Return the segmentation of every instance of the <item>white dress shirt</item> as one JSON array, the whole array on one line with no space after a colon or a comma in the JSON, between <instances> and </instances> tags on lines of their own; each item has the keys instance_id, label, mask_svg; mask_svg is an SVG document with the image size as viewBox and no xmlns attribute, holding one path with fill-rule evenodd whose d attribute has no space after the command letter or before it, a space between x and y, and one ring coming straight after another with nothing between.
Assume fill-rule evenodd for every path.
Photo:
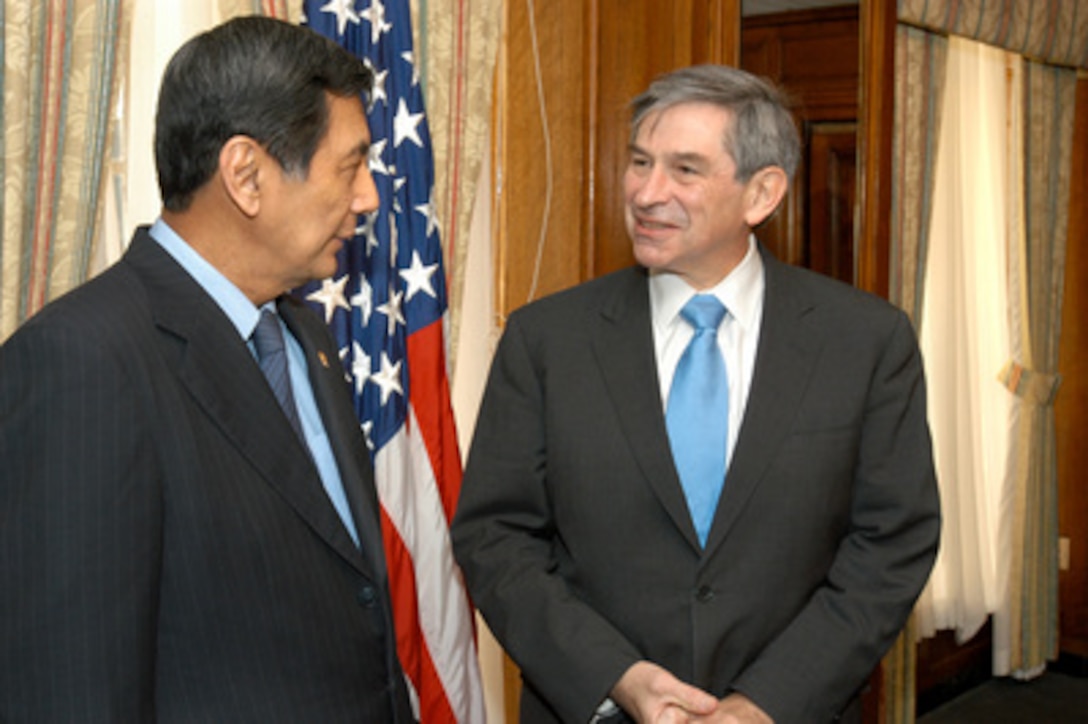
<instances>
[{"instance_id":1,"label":"white dress shirt","mask_svg":"<svg viewBox=\"0 0 1088 724\"><path fill-rule=\"evenodd\" d=\"M718 330L718 342L726 365L729 387L729 416L726 464L728 468L743 418L752 379L761 326L765 284L763 263L754 238L750 236L748 252L740 264L715 286L700 293L715 294L728 311ZM677 364L694 333L693 327L680 316L680 310L697 292L680 277L667 272L650 275L649 286L653 336L663 410L667 408L668 395Z\"/></svg>"}]
</instances>

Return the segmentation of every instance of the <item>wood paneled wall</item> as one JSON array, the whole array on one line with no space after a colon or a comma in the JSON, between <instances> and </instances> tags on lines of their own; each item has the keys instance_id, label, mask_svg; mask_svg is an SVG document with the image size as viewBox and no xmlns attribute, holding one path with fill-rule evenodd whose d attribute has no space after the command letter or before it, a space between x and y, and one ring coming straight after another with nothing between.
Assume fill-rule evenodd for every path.
<instances>
[{"instance_id":1,"label":"wood paneled wall","mask_svg":"<svg viewBox=\"0 0 1088 724\"><path fill-rule=\"evenodd\" d=\"M860 84L856 219L855 224L857 243L855 278L856 286L884 297L889 294L889 247L892 207L892 160L894 117L894 84L896 4L893 0L864 0L860 5Z\"/></svg>"},{"instance_id":2,"label":"wood paneled wall","mask_svg":"<svg viewBox=\"0 0 1088 724\"><path fill-rule=\"evenodd\" d=\"M495 225L498 312L504 316L527 301L583 280L587 271L582 241L585 211L585 192L590 174L584 157L588 141L586 112L587 84L586 11L581 2L563 0L536 4L536 16L528 16L529 2L504 2L506 30L497 71L496 105L495 192L497 203Z\"/></svg>"},{"instance_id":3,"label":"wood paneled wall","mask_svg":"<svg viewBox=\"0 0 1088 724\"><path fill-rule=\"evenodd\" d=\"M857 4L810 11L797 11L745 18L742 29L740 67L771 80L785 88L794 104L793 111L803 138L803 156L786 200L774 216L756 232L758 237L780 260L810 268L849 283L854 283L854 209L856 198L856 174L857 122L859 106L859 13Z\"/></svg>"},{"instance_id":4,"label":"wood paneled wall","mask_svg":"<svg viewBox=\"0 0 1088 724\"><path fill-rule=\"evenodd\" d=\"M739 51L740 0L550 0L546 3L506 2L505 37L497 76L496 159L498 200L496 222L498 307L502 317L529 300L628 265L633 261L622 217L622 178L628 140L628 102L658 74L692 63L721 62L736 64Z\"/></svg>"},{"instance_id":5,"label":"wood paneled wall","mask_svg":"<svg viewBox=\"0 0 1088 724\"><path fill-rule=\"evenodd\" d=\"M1062 653L1088 660L1088 471L1088 448L1085 444L1085 432L1088 428L1088 261L1088 155L1088 75L1083 74L1078 82L1074 149L1071 172L1070 221L1067 248L1059 370L1063 380L1055 401L1060 535L1069 542L1069 567L1059 573L1060 648Z\"/></svg>"}]
</instances>

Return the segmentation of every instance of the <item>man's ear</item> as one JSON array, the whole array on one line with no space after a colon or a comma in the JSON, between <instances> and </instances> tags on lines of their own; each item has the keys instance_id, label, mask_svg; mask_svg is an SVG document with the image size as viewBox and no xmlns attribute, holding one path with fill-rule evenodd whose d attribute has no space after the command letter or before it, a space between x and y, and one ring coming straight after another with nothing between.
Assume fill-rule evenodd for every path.
<instances>
[{"instance_id":1,"label":"man's ear","mask_svg":"<svg viewBox=\"0 0 1088 724\"><path fill-rule=\"evenodd\" d=\"M788 189L788 177L785 171L777 166L768 166L756 172L748 182L746 189L745 221L750 228L754 228L770 217L782 201Z\"/></svg>"},{"instance_id":2,"label":"man's ear","mask_svg":"<svg viewBox=\"0 0 1088 724\"><path fill-rule=\"evenodd\" d=\"M221 182L228 197L243 214L251 218L255 217L260 207L260 187L258 171L262 154L262 150L255 140L245 135L236 135L227 140L220 150L218 170Z\"/></svg>"}]
</instances>

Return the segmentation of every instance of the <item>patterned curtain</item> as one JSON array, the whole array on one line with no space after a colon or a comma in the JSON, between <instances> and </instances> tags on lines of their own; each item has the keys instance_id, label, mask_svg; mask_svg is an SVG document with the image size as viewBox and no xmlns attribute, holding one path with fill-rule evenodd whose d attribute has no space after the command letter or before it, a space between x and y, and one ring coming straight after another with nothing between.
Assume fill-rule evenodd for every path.
<instances>
[{"instance_id":1,"label":"patterned curtain","mask_svg":"<svg viewBox=\"0 0 1088 724\"><path fill-rule=\"evenodd\" d=\"M413 27L435 159L434 205L442 227L441 235L449 280L449 314L448 359L451 379L455 368L463 302L469 231L480 170L486 154L490 153L489 134L493 80L502 16L502 0L412 0Z\"/></svg>"},{"instance_id":2,"label":"patterned curtain","mask_svg":"<svg viewBox=\"0 0 1088 724\"><path fill-rule=\"evenodd\" d=\"M300 19L302 4L301 0L218 0L218 8L220 17L224 20L238 16L249 15L261 15L289 21L297 24Z\"/></svg>"},{"instance_id":3,"label":"patterned curtain","mask_svg":"<svg viewBox=\"0 0 1088 724\"><path fill-rule=\"evenodd\" d=\"M899 24L896 37L895 117L893 159L890 300L905 310L917 326L920 320L923 301L922 294L937 148L947 50L947 37Z\"/></svg>"},{"instance_id":4,"label":"patterned curtain","mask_svg":"<svg viewBox=\"0 0 1088 724\"><path fill-rule=\"evenodd\" d=\"M899 24L896 32L895 86L892 173L892 210L889 295L891 301L906 311L916 326L920 323L923 299L922 294L940 119L945 67L947 56L947 37ZM915 720L915 623L913 617L883 661L884 695L884 722L906 724Z\"/></svg>"},{"instance_id":5,"label":"patterned curtain","mask_svg":"<svg viewBox=\"0 0 1088 724\"><path fill-rule=\"evenodd\" d=\"M899 0L898 15L900 22L967 37L1023 55L1026 59L1024 107L1025 230L1011 237L1025 240L1018 248L1010 249L1010 311L1014 356L1002 373L1003 381L1016 396L1010 470L1012 489L1016 491L1011 536L1012 555L1008 596L1009 621L995 621L995 637L1008 637L1010 641L995 641L995 647L1012 652L1010 662L998 662L998 673L1012 673L1026 677L1042 670L1047 660L1056 657L1058 636L1057 497L1053 403L1059 380L1056 372L1068 213L1069 179L1076 77L1074 68L1088 68L1088 0Z\"/></svg>"},{"instance_id":6,"label":"patterned curtain","mask_svg":"<svg viewBox=\"0 0 1088 724\"><path fill-rule=\"evenodd\" d=\"M1088 0L898 0L897 16L900 22L927 28L941 33L966 37L1050 64L1076 68L1088 68Z\"/></svg>"},{"instance_id":7,"label":"patterned curtain","mask_svg":"<svg viewBox=\"0 0 1088 724\"><path fill-rule=\"evenodd\" d=\"M4 130L0 142L0 225L0 341L49 301L86 280L92 255L102 232L104 187L109 143L117 125L112 115L126 59L131 0L3 0L0 11L3 28L0 122Z\"/></svg>"},{"instance_id":8,"label":"patterned curtain","mask_svg":"<svg viewBox=\"0 0 1088 724\"><path fill-rule=\"evenodd\" d=\"M1060 379L1056 373L1067 238L1076 72L1025 60L1023 113L1024 119L1025 218L1021 244L1010 250L1010 322L1014 356L1001 375L1007 387L1015 394L1010 473L1014 500L1009 591L1010 619L1007 630L1010 659L1006 673L1025 678L1041 673L1047 661L1056 659L1058 651L1058 515L1054 401Z\"/></svg>"}]
</instances>

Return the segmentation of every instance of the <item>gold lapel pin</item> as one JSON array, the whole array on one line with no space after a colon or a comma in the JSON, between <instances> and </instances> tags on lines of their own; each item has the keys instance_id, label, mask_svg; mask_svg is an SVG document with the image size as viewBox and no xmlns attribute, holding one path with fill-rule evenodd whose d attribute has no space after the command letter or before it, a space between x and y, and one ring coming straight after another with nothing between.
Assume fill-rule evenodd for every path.
<instances>
[{"instance_id":1,"label":"gold lapel pin","mask_svg":"<svg viewBox=\"0 0 1088 724\"><path fill-rule=\"evenodd\" d=\"M329 369L329 364L328 359L324 351L319 350L317 353L318 358L320 362L325 369Z\"/></svg>"}]
</instances>

